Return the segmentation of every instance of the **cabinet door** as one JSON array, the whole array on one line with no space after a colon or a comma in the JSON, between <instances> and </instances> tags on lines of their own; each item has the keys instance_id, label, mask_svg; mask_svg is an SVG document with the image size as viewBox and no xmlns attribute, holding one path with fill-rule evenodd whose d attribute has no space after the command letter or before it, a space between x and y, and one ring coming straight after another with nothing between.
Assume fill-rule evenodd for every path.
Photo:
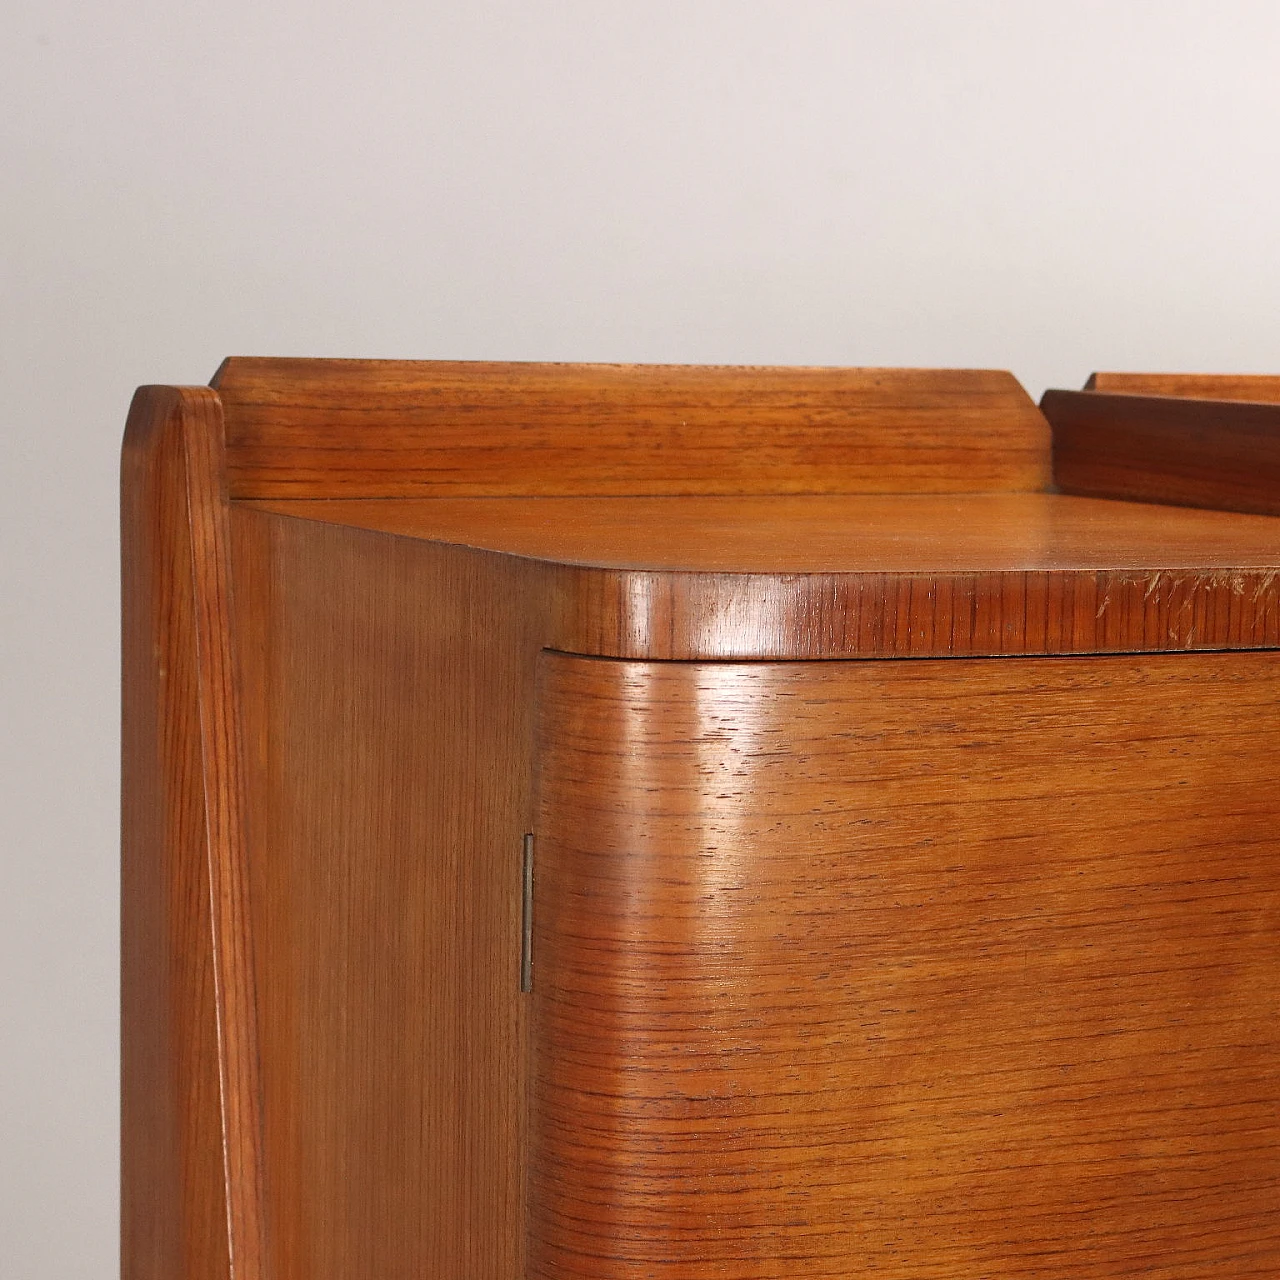
<instances>
[{"instance_id":1,"label":"cabinet door","mask_svg":"<svg viewBox=\"0 0 1280 1280\"><path fill-rule=\"evenodd\" d=\"M534 884L530 1275L539 1279L851 1277L935 1278L1268 1276L1280 1275L1280 802L1274 746L1280 739L1280 653L1042 659L779 663L631 663L546 654L541 678L540 805Z\"/></svg>"}]
</instances>

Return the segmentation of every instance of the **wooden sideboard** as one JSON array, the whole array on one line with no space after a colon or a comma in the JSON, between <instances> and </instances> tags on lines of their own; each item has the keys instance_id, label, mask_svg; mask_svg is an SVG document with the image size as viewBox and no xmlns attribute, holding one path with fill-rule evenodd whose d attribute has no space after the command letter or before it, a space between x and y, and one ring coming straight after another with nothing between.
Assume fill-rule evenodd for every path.
<instances>
[{"instance_id":1,"label":"wooden sideboard","mask_svg":"<svg viewBox=\"0 0 1280 1280\"><path fill-rule=\"evenodd\" d=\"M1108 374L1036 404L998 372L232 359L206 388L143 387L126 426L123 468L124 641L122 1263L125 1280L788 1280L1276 1276L1280 1261L1280 380Z\"/></svg>"}]
</instances>

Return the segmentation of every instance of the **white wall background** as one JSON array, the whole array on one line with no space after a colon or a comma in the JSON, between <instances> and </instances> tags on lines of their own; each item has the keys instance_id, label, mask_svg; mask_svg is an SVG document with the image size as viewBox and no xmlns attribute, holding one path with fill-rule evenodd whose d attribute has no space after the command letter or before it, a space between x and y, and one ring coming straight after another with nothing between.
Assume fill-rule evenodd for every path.
<instances>
[{"instance_id":1,"label":"white wall background","mask_svg":"<svg viewBox=\"0 0 1280 1280\"><path fill-rule=\"evenodd\" d=\"M1280 372L1280 4L1163 0L892 0L479 2L202 0L4 0L0 77L0 420L3 427L0 707L0 1272L17 1280L95 1280L115 1273L117 1176L117 449L128 397L138 382L205 382L225 354L1007 366L1037 395L1046 385L1077 386L1094 367Z\"/></svg>"}]
</instances>

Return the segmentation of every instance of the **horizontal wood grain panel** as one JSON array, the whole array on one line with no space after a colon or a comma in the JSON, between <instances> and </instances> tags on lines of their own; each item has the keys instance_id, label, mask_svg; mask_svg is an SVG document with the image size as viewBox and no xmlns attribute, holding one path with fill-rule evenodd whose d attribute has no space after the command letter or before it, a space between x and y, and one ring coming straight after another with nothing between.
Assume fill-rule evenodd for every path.
<instances>
[{"instance_id":1,"label":"horizontal wood grain panel","mask_svg":"<svg viewBox=\"0 0 1280 1280\"><path fill-rule=\"evenodd\" d=\"M891 1276L898 1280L1052 1276L1060 1280L1272 1276L1280 1264L1280 982L1280 808L1270 744L1280 727L1280 657L1247 655L994 662L646 665L549 655L543 660L533 970L535 1069L531 1139L531 1278L594 1280Z\"/></svg>"},{"instance_id":2,"label":"horizontal wood grain panel","mask_svg":"<svg viewBox=\"0 0 1280 1280\"><path fill-rule=\"evenodd\" d=\"M1096 372L1087 380L1086 389L1104 392L1183 397L1212 400L1235 400L1274 403L1280 402L1280 375Z\"/></svg>"},{"instance_id":3,"label":"horizontal wood grain panel","mask_svg":"<svg viewBox=\"0 0 1280 1280\"><path fill-rule=\"evenodd\" d=\"M1280 405L1094 392L1047 391L1040 403L1052 426L1054 481L1062 492L1155 503L1170 503L1235 511L1280 514Z\"/></svg>"},{"instance_id":4,"label":"horizontal wood grain panel","mask_svg":"<svg viewBox=\"0 0 1280 1280\"><path fill-rule=\"evenodd\" d=\"M966 491L1043 488L1048 480L1048 433L1039 411L1011 374L994 371L261 359L227 360L213 381L227 413L229 486L234 497L369 497L498 494L538 494Z\"/></svg>"}]
</instances>

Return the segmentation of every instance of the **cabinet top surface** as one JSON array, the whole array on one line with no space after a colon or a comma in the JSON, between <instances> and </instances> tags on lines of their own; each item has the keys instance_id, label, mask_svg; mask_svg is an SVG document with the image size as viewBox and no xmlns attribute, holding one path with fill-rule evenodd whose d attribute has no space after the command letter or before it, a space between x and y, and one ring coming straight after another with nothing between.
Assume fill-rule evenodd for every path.
<instances>
[{"instance_id":1,"label":"cabinet top surface","mask_svg":"<svg viewBox=\"0 0 1280 1280\"><path fill-rule=\"evenodd\" d=\"M1280 568L1280 518L1037 493L1000 494L704 497L599 497L276 500L244 503L257 510L564 565L674 573L733 573L774 575L862 573L941 574L1122 570Z\"/></svg>"}]
</instances>

